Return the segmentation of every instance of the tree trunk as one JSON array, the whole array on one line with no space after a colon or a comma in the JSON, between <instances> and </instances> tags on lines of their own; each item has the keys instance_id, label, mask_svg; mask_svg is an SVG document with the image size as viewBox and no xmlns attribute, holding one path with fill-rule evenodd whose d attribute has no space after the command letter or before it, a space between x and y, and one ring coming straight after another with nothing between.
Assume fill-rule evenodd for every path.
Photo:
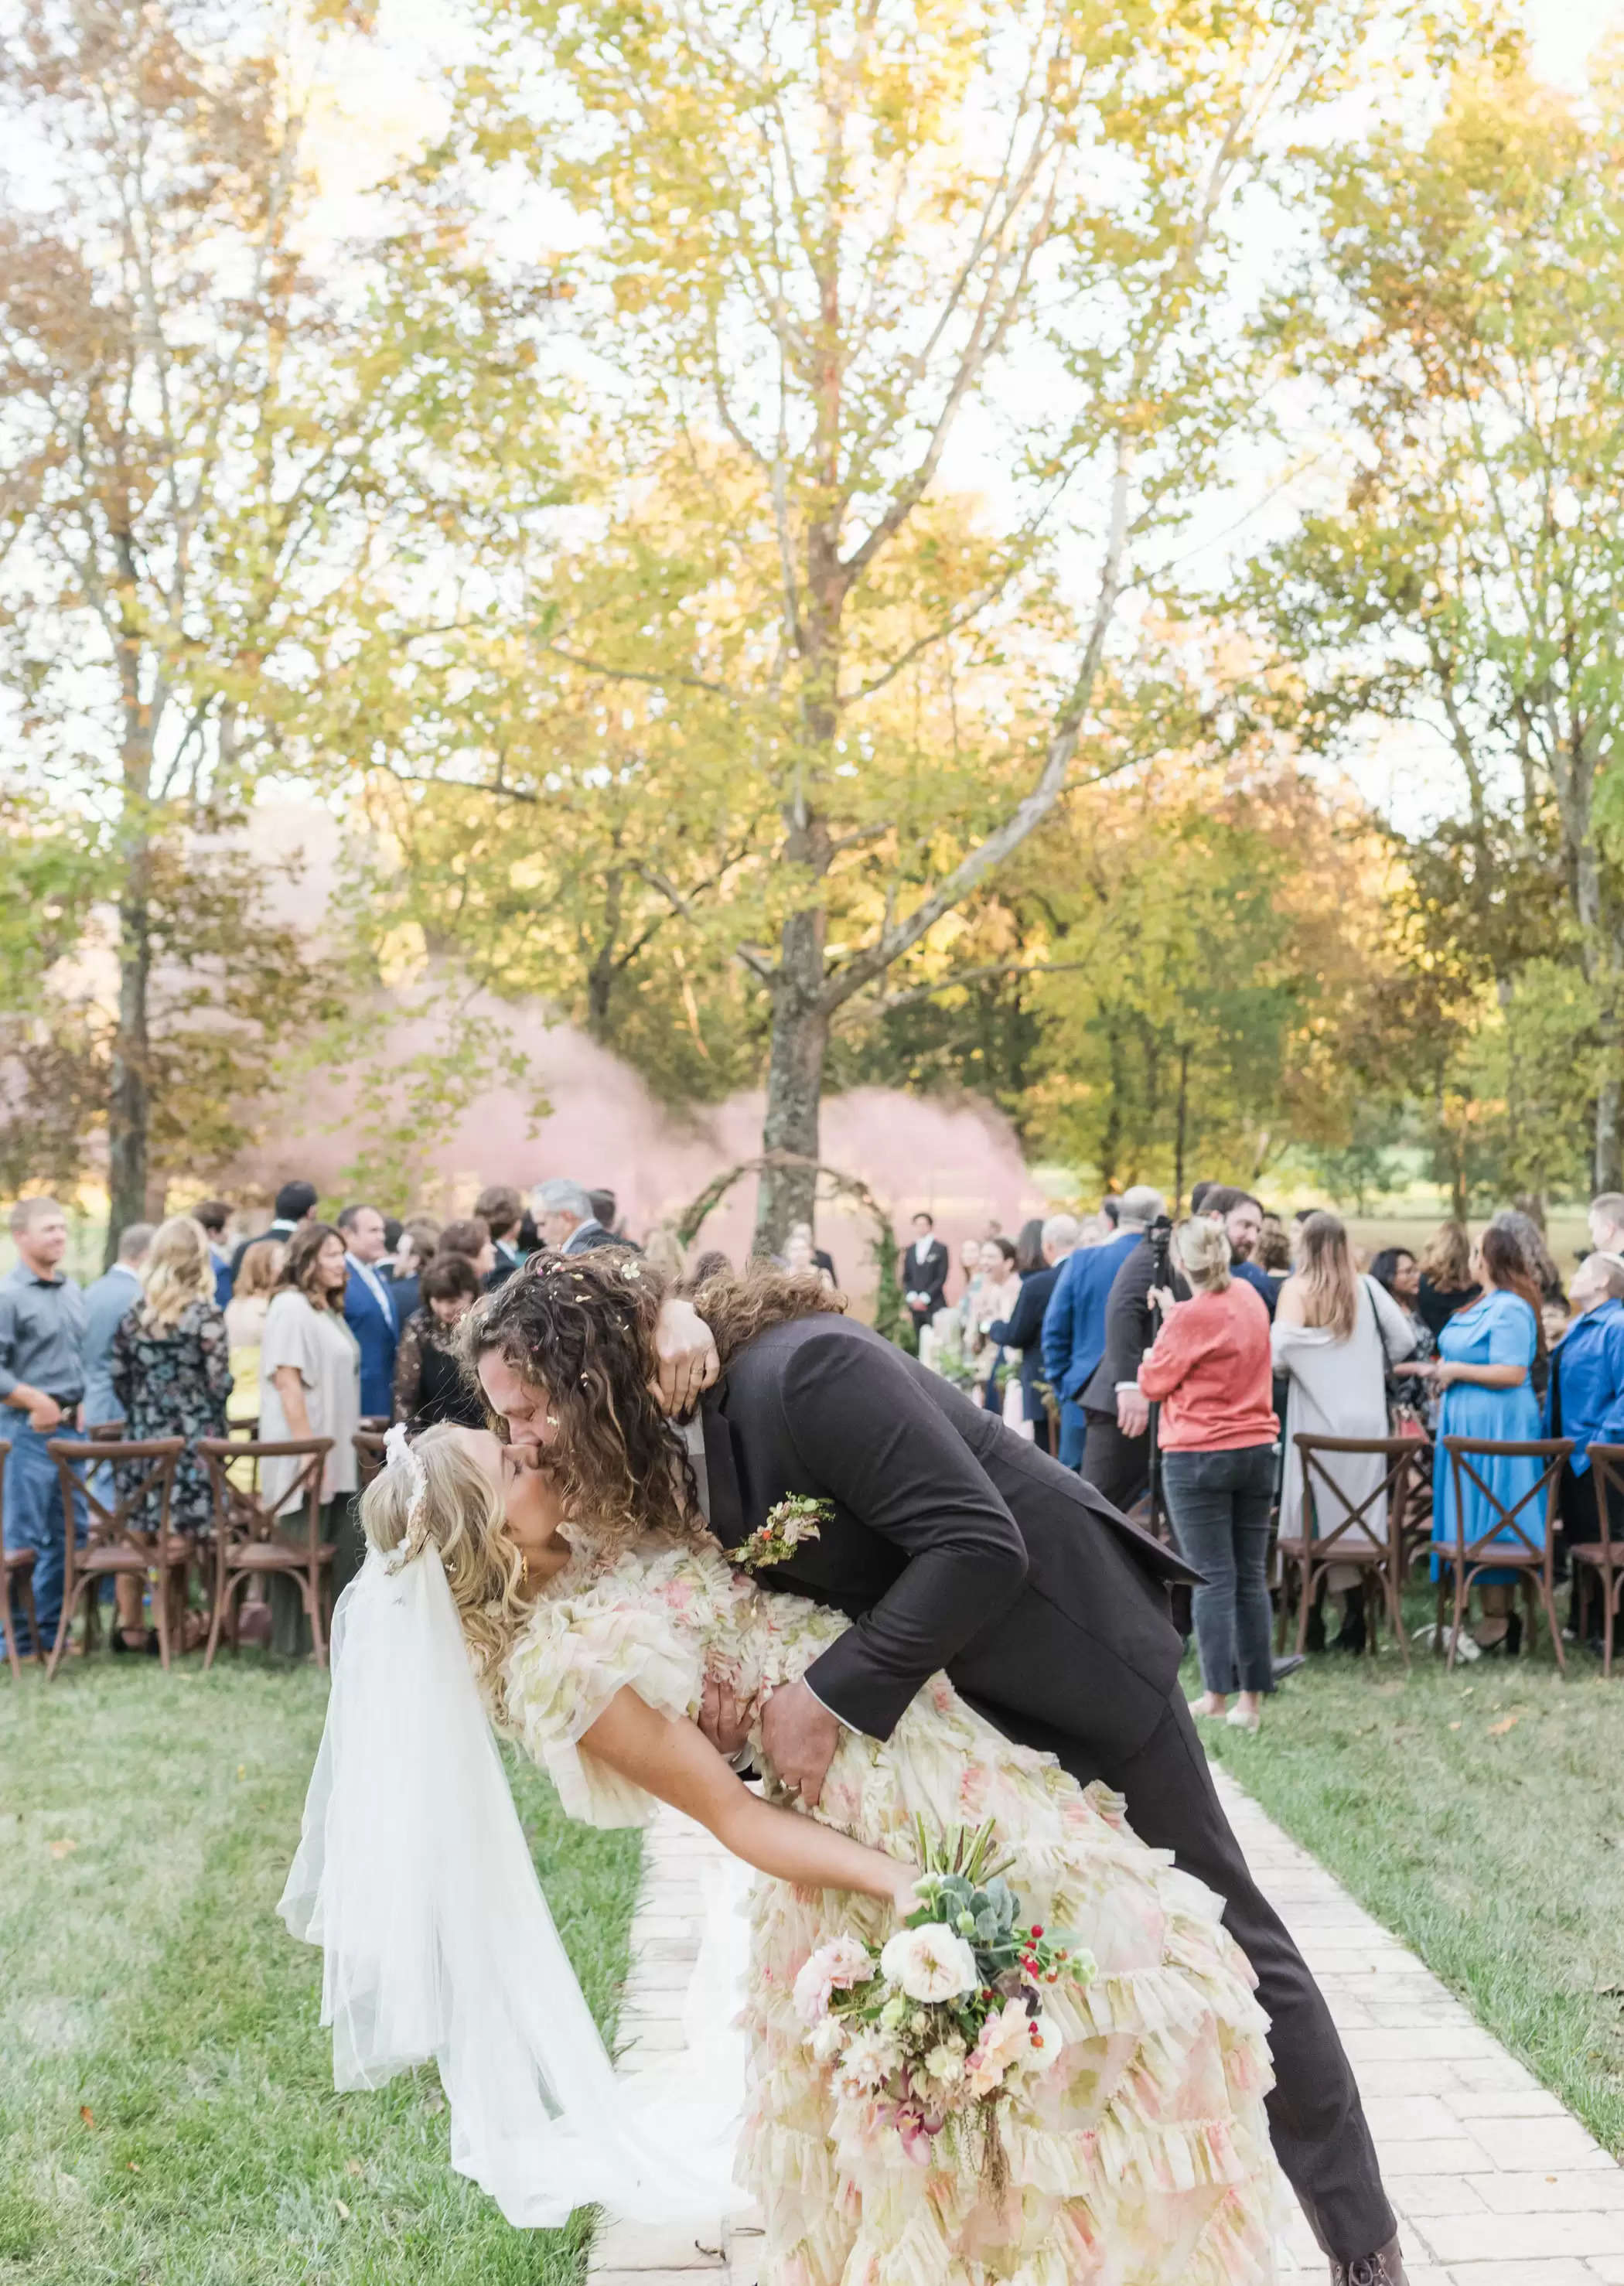
<instances>
[{"instance_id":1,"label":"tree trunk","mask_svg":"<svg viewBox=\"0 0 1624 2286\"><path fill-rule=\"evenodd\" d=\"M1593 1187L1595 1194L1624 1190L1624 1086L1618 1068L1620 1049L1615 1028L1607 1050L1609 1062L1598 1088L1596 1112Z\"/></svg>"},{"instance_id":2,"label":"tree trunk","mask_svg":"<svg viewBox=\"0 0 1624 2286\"><path fill-rule=\"evenodd\" d=\"M813 1221L820 1132L821 1091L828 1037L828 1019L822 1004L825 916L820 908L791 914L782 930L779 966L774 982L773 1017L762 1141L764 1155L790 1155L806 1163L767 1167L759 1187L753 1249L759 1256L781 1253L793 1221Z\"/></svg>"},{"instance_id":3,"label":"tree trunk","mask_svg":"<svg viewBox=\"0 0 1624 2286\"><path fill-rule=\"evenodd\" d=\"M1173 1210L1176 1215L1181 1210L1185 1192L1185 1171L1187 1130L1189 1046L1185 1044L1179 1050L1179 1073L1177 1103L1174 1168Z\"/></svg>"},{"instance_id":4,"label":"tree trunk","mask_svg":"<svg viewBox=\"0 0 1624 2286\"><path fill-rule=\"evenodd\" d=\"M118 1235L125 1226L146 1218L149 1184L149 997L151 954L147 848L144 842L130 854L120 910L118 1024L111 1067L109 1101L109 1209L104 1267L110 1268L117 1257Z\"/></svg>"}]
</instances>

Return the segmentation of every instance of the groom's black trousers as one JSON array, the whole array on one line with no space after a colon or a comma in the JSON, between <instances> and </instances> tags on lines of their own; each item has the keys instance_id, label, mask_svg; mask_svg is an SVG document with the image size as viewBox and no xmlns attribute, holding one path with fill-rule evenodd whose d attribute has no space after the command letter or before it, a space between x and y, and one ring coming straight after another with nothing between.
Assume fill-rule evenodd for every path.
<instances>
[{"instance_id":1,"label":"groom's black trousers","mask_svg":"<svg viewBox=\"0 0 1624 2286\"><path fill-rule=\"evenodd\" d=\"M1252 1964L1260 2002L1271 2019L1270 2043L1276 2083L1266 2102L1273 2149L1323 2247L1345 2265L1385 2245L1397 2231L1356 2084L1324 1998L1279 1916L1256 1886L1219 1800L1183 1694L1175 1691L1164 1716L1144 1747L1119 1763L1091 1762L1080 1741L1060 1734L1040 1738L1025 1720L1018 1726L1023 1741L1049 1750L1084 1785L1100 1778L1124 1795L1129 1822L1142 1842L1171 1852L1179 1866L1203 1882L1224 1900L1224 1924ZM1001 1728L996 1710L981 1709Z\"/></svg>"}]
</instances>

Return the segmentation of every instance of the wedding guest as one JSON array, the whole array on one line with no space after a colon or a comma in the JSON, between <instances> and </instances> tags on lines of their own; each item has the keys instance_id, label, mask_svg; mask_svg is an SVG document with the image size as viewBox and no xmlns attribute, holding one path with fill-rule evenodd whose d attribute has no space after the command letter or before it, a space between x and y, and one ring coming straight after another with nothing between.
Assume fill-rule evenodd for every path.
<instances>
[{"instance_id":1,"label":"wedding guest","mask_svg":"<svg viewBox=\"0 0 1624 2286\"><path fill-rule=\"evenodd\" d=\"M271 1299L279 1284L287 1249L279 1240L256 1240L243 1257L225 1314L229 1345L233 1390L227 1416L233 1425L257 1424L261 1407L261 1353L264 1326Z\"/></svg>"},{"instance_id":2,"label":"wedding guest","mask_svg":"<svg viewBox=\"0 0 1624 2286\"><path fill-rule=\"evenodd\" d=\"M1387 1378L1389 1366L1412 1357L1415 1338L1399 1306L1372 1278L1356 1274L1345 1227L1337 1216L1316 1210L1301 1225L1297 1270L1281 1289L1271 1338L1274 1368L1289 1379L1280 1525L1281 1537L1297 1537L1305 1531L1305 1466L1294 1441L1298 1434L1376 1440L1388 1438ZM1328 1534L1383 1480L1388 1465L1380 1454L1320 1454L1316 1483L1320 1531ZM1363 1650L1366 1638L1359 1565L1336 1564L1326 1572L1327 1591L1344 1599L1343 1623L1332 1648L1351 1652ZM1383 1494L1341 1536L1340 1548L1386 1544L1386 1498ZM1323 1638L1318 1612L1311 1625L1310 1647ZM1346 1509L1324 1486L1327 1476Z\"/></svg>"},{"instance_id":3,"label":"wedding guest","mask_svg":"<svg viewBox=\"0 0 1624 2286\"><path fill-rule=\"evenodd\" d=\"M1567 1298L1565 1285L1538 1221L1523 1210L1515 1207L1498 1210L1493 1218L1494 1225L1508 1231L1516 1242L1534 1285L1540 1294L1549 1341L1559 1336L1567 1317ZM1543 1398L1542 1387L1537 1392Z\"/></svg>"},{"instance_id":4,"label":"wedding guest","mask_svg":"<svg viewBox=\"0 0 1624 2286\"><path fill-rule=\"evenodd\" d=\"M523 1258L516 1242L523 1211L523 1200L516 1187L497 1184L483 1189L475 1202L475 1217L485 1221L490 1233L495 1260L487 1280L487 1289L494 1289L519 1267Z\"/></svg>"},{"instance_id":5,"label":"wedding guest","mask_svg":"<svg viewBox=\"0 0 1624 2286\"><path fill-rule=\"evenodd\" d=\"M1174 1231L1171 1249L1192 1291L1186 1301L1163 1289L1151 1296L1163 1322L1137 1377L1147 1401L1159 1404L1158 1440L1168 1513L1179 1551L1206 1582L1194 1590L1193 1613L1204 1690L1191 1712L1252 1731L1259 1727L1263 1698L1274 1689L1267 1572L1278 1423L1272 1402L1273 1375L1269 1314L1257 1289L1232 1274L1230 1241L1209 1204Z\"/></svg>"},{"instance_id":6,"label":"wedding guest","mask_svg":"<svg viewBox=\"0 0 1624 2286\"><path fill-rule=\"evenodd\" d=\"M348 1274L343 1297L343 1314L359 1346L361 1361L361 1410L364 1417L386 1421L390 1415L396 1350L399 1328L394 1297L380 1266L385 1249L385 1222L380 1211L368 1204L346 1205L338 1217L337 1226L345 1242Z\"/></svg>"},{"instance_id":7,"label":"wedding guest","mask_svg":"<svg viewBox=\"0 0 1624 2286\"><path fill-rule=\"evenodd\" d=\"M453 1219L441 1229L435 1258L448 1255L459 1255L471 1261L483 1284L488 1279L495 1266L495 1254L487 1226L480 1217Z\"/></svg>"},{"instance_id":8,"label":"wedding guest","mask_svg":"<svg viewBox=\"0 0 1624 2286\"><path fill-rule=\"evenodd\" d=\"M792 1272L815 1275L825 1290L833 1291L833 1281L830 1271L824 1266L826 1257L820 1257L814 1248L808 1231L805 1226L792 1228L786 1242L783 1259L784 1267Z\"/></svg>"},{"instance_id":9,"label":"wedding guest","mask_svg":"<svg viewBox=\"0 0 1624 2286\"><path fill-rule=\"evenodd\" d=\"M1415 1256L1405 1248L1390 1248L1380 1250L1371 1262L1369 1273L1391 1297L1410 1329L1415 1345L1410 1356L1416 1364L1424 1364L1436 1355L1436 1338L1419 1310L1420 1266ZM1410 1407L1430 1437L1435 1430L1439 1399L1431 1383L1407 1376L1390 1381L1390 1407Z\"/></svg>"},{"instance_id":10,"label":"wedding guest","mask_svg":"<svg viewBox=\"0 0 1624 2286\"><path fill-rule=\"evenodd\" d=\"M1464 1226L1452 1219L1442 1223L1420 1256L1416 1309L1436 1339L1455 1312L1474 1303L1481 1289L1472 1281L1470 1267L1471 1248Z\"/></svg>"},{"instance_id":11,"label":"wedding guest","mask_svg":"<svg viewBox=\"0 0 1624 2286\"><path fill-rule=\"evenodd\" d=\"M731 1259L721 1249L709 1249L701 1253L692 1265L685 1282L685 1290L692 1292L713 1277L732 1273Z\"/></svg>"},{"instance_id":12,"label":"wedding guest","mask_svg":"<svg viewBox=\"0 0 1624 2286\"><path fill-rule=\"evenodd\" d=\"M32 1589L42 1647L48 1650L55 1638L61 1613L67 1522L58 1470L47 1447L50 1439L69 1432L84 1392L85 1303L80 1286L59 1268L69 1242L66 1213L54 1199L36 1196L17 1201L10 1213L10 1230L18 1261L0 1280L0 1430L12 1444L4 1477L4 1539L6 1549L33 1550ZM35 1648L25 1616L14 1606L11 1617L12 1642L20 1657ZM75 1494L72 1502L76 1539L84 1536L85 1518L83 1494Z\"/></svg>"},{"instance_id":13,"label":"wedding guest","mask_svg":"<svg viewBox=\"0 0 1624 2286\"><path fill-rule=\"evenodd\" d=\"M581 1253L601 1245L616 1242L612 1230L597 1218L589 1192L582 1184L567 1178L557 1178L537 1186L531 1199L542 1245L566 1255Z\"/></svg>"},{"instance_id":14,"label":"wedding guest","mask_svg":"<svg viewBox=\"0 0 1624 2286\"><path fill-rule=\"evenodd\" d=\"M321 1537L335 1544L331 1586L335 1597L359 1567L363 1550L349 1507L359 1483L353 1438L361 1420L359 1349L343 1312L348 1273L344 1237L332 1226L308 1221L298 1227L288 1243L280 1280L267 1312L262 1344L261 1441L272 1442L324 1437L333 1439L320 1481ZM272 1579L272 1650L289 1657L309 1652L312 1638L297 1589L286 1577ZM261 1464L261 1492L272 1508L288 1499L303 1464L296 1456L265 1459ZM303 1543L303 1494L288 1508L289 1534Z\"/></svg>"},{"instance_id":15,"label":"wedding guest","mask_svg":"<svg viewBox=\"0 0 1624 2286\"><path fill-rule=\"evenodd\" d=\"M430 1218L416 1216L406 1218L396 1250L395 1268L391 1281L397 1326L403 1326L419 1305L418 1280L421 1273L438 1250L441 1226Z\"/></svg>"},{"instance_id":16,"label":"wedding guest","mask_svg":"<svg viewBox=\"0 0 1624 2286\"><path fill-rule=\"evenodd\" d=\"M111 1365L114 1339L121 1322L141 1293L141 1271L153 1242L154 1225L142 1222L127 1226L119 1237L117 1261L85 1291L85 1329L83 1356L84 1372L83 1424L86 1430L120 1422L124 1416L113 1386Z\"/></svg>"},{"instance_id":17,"label":"wedding guest","mask_svg":"<svg viewBox=\"0 0 1624 2286\"><path fill-rule=\"evenodd\" d=\"M241 1239L233 1252L230 1266L233 1280L248 1246L259 1236L287 1242L296 1228L313 1220L318 1199L316 1186L300 1178L282 1185L275 1195L272 1220L265 1231Z\"/></svg>"},{"instance_id":18,"label":"wedding guest","mask_svg":"<svg viewBox=\"0 0 1624 2286\"><path fill-rule=\"evenodd\" d=\"M1229 1242L1231 1277L1253 1286L1272 1319L1277 1301L1277 1285L1252 1257L1263 1228L1264 1210L1257 1198L1233 1186L1213 1184L1196 1186L1204 1194L1198 1208L1193 1194L1191 1211L1221 1222Z\"/></svg>"},{"instance_id":19,"label":"wedding guest","mask_svg":"<svg viewBox=\"0 0 1624 2286\"><path fill-rule=\"evenodd\" d=\"M587 1190L592 1215L612 1237L619 1235L617 1227L618 1205L617 1194L612 1188L598 1187Z\"/></svg>"},{"instance_id":20,"label":"wedding guest","mask_svg":"<svg viewBox=\"0 0 1624 2286\"><path fill-rule=\"evenodd\" d=\"M958 1259L960 1273L966 1282L966 1290L979 1281L981 1273L981 1242L974 1238L966 1238L960 1244ZM961 1307L965 1297L961 1293L959 1302Z\"/></svg>"},{"instance_id":21,"label":"wedding guest","mask_svg":"<svg viewBox=\"0 0 1624 2286\"><path fill-rule=\"evenodd\" d=\"M1624 1257L1624 1193L1604 1193L1593 1198L1588 1210L1588 1224L1592 1250Z\"/></svg>"},{"instance_id":22,"label":"wedding guest","mask_svg":"<svg viewBox=\"0 0 1624 2286\"><path fill-rule=\"evenodd\" d=\"M1573 1317L1552 1354L1542 1431L1546 1439L1571 1439L1576 1448L1565 1463L1559 1491L1559 1510L1564 1546L1594 1543L1601 1538L1596 1477L1588 1449L1591 1444L1614 1445L1624 1441L1624 1260L1607 1253L1588 1255L1574 1274L1569 1294ZM1600 1631L1581 1607L1587 1574L1585 1566L1573 1565L1570 1620L1575 1637L1598 1639Z\"/></svg>"},{"instance_id":23,"label":"wedding guest","mask_svg":"<svg viewBox=\"0 0 1624 2286\"><path fill-rule=\"evenodd\" d=\"M1457 1510L1454 1468L1443 1440L1451 1437L1501 1441L1533 1441L1541 1438L1541 1407L1533 1385L1534 1366L1546 1352L1538 1286L1513 1234L1491 1223L1470 1257L1469 1274L1480 1289L1480 1299L1446 1320L1430 1376L1442 1393L1434 1484L1434 1541L1470 1542L1492 1533L1514 1544L1518 1534L1510 1525L1494 1532L1495 1507L1472 1478L1478 1477L1505 1509L1513 1509L1538 1480L1541 1466L1537 1457L1474 1456ZM1473 1632L1479 1647L1515 1656L1521 1645L1521 1618L1513 1606L1515 1574L1485 1573L1475 1582L1482 1618ZM1544 1544L1545 1502L1532 1501L1518 1513L1517 1526L1537 1545Z\"/></svg>"},{"instance_id":24,"label":"wedding guest","mask_svg":"<svg viewBox=\"0 0 1624 2286\"><path fill-rule=\"evenodd\" d=\"M1110 1397L1109 1431L1102 1399L1097 1426L1085 1413L1086 1394L1106 1356L1110 1302L1118 1272L1145 1246L1148 1225L1164 1210L1162 1194L1147 1186L1135 1186L1117 1200L1118 1223L1115 1234L1094 1245L1076 1251L1055 1285L1045 1319L1042 1338L1045 1374L1060 1405L1060 1462L1076 1470L1084 1467L1090 1433L1102 1453L1116 1423L1116 1396ZM1129 1336L1124 1329L1124 1354L1133 1373L1152 1336L1147 1306ZM1147 1250L1139 1302L1150 1285L1150 1265ZM1147 1436L1147 1415L1134 1434Z\"/></svg>"},{"instance_id":25,"label":"wedding guest","mask_svg":"<svg viewBox=\"0 0 1624 2286\"><path fill-rule=\"evenodd\" d=\"M232 1249L225 1243L231 1210L225 1201L211 1197L201 1202L193 1210L193 1217L206 1231L216 1279L215 1300L223 1311L230 1300L233 1289Z\"/></svg>"},{"instance_id":26,"label":"wedding guest","mask_svg":"<svg viewBox=\"0 0 1624 2286\"><path fill-rule=\"evenodd\" d=\"M486 1411L477 1386L471 1383L460 1360L457 1330L482 1289L472 1262L460 1254L442 1254L426 1266L421 1280L422 1304L403 1328L396 1360L392 1415L414 1433L437 1421L452 1421L474 1429L486 1426Z\"/></svg>"},{"instance_id":27,"label":"wedding guest","mask_svg":"<svg viewBox=\"0 0 1624 2286\"><path fill-rule=\"evenodd\" d=\"M194 1218L182 1215L165 1220L154 1235L142 1271L140 1295L122 1321L114 1338L110 1367L114 1391L125 1416L129 1442L182 1437L186 1447L177 1457L169 1491L169 1530L194 1539L212 1523L213 1494L207 1466L196 1448L198 1439L225 1436L232 1382L229 1338L224 1315L215 1298L215 1266L205 1230ZM115 1650L158 1649L155 1634L149 1642L140 1629L143 1583L139 1577L122 1573L115 1581L120 1625L114 1636ZM133 1528L155 1535L162 1513L159 1495L151 1490L130 1519ZM147 1471L145 1463L114 1468L120 1501L132 1497ZM180 1580L171 1577L171 1628L182 1620ZM183 1649L193 1648L202 1634L200 1622L179 1635Z\"/></svg>"},{"instance_id":28,"label":"wedding guest","mask_svg":"<svg viewBox=\"0 0 1624 2286\"><path fill-rule=\"evenodd\" d=\"M1284 1225L1276 1214L1265 1212L1254 1255L1257 1265L1265 1272L1277 1288L1289 1273L1291 1264L1291 1239Z\"/></svg>"},{"instance_id":29,"label":"wedding guest","mask_svg":"<svg viewBox=\"0 0 1624 2286\"><path fill-rule=\"evenodd\" d=\"M789 1235L792 1239L798 1237L803 1239L811 1254L814 1265L826 1274L832 1289L839 1283L832 1255L817 1246L813 1226L810 1222L801 1221L791 1226Z\"/></svg>"},{"instance_id":30,"label":"wedding guest","mask_svg":"<svg viewBox=\"0 0 1624 2286\"><path fill-rule=\"evenodd\" d=\"M1079 1232L1076 1218L1062 1212L1027 1228L1036 1233L1036 1261L1022 1272L1020 1291L1011 1317L995 1321L989 1328L989 1336L1019 1356L1024 1422L1039 1450L1051 1452L1051 1425L1047 1408L1037 1389L1045 1377L1042 1340L1045 1313L1064 1263L1077 1248Z\"/></svg>"},{"instance_id":31,"label":"wedding guest","mask_svg":"<svg viewBox=\"0 0 1624 2286\"><path fill-rule=\"evenodd\" d=\"M995 1374L1003 1356L1000 1346L990 1338L989 1328L994 1321L1009 1318L1019 1297L1020 1284L1015 1242L1001 1234L982 1242L981 1252L981 1281L975 1290L974 1310L966 1320L966 1351L984 1410L1003 1412L1004 1394L996 1385Z\"/></svg>"},{"instance_id":32,"label":"wedding guest","mask_svg":"<svg viewBox=\"0 0 1624 2286\"><path fill-rule=\"evenodd\" d=\"M920 1210L912 1218L913 1241L903 1256L900 1272L906 1304L917 1335L928 1326L936 1311L945 1306L950 1259L946 1246L935 1236L934 1218L929 1211Z\"/></svg>"}]
</instances>

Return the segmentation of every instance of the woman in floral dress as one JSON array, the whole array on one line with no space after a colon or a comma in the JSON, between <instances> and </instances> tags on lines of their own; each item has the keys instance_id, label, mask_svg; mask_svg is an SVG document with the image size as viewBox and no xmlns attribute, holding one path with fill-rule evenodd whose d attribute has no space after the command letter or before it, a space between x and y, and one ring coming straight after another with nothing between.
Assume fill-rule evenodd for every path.
<instances>
[{"instance_id":1,"label":"woman in floral dress","mask_svg":"<svg viewBox=\"0 0 1624 2286\"><path fill-rule=\"evenodd\" d=\"M698 1520L683 1540L627 1543L623 1533L565 1525L548 1479L485 1431L431 1428L368 1486L362 1512L373 1552L355 1592L379 1609L410 1599L402 1574L437 1567L493 1720L549 1773L571 1817L603 1827L645 1823L659 1795L696 1817L767 1876L753 1891L746 2013L750 2089L737 2168L765 2212L763 2286L1257 2286L1272 2278L1277 2182L1263 2106L1272 2075L1250 1967L1224 1930L1213 1895L1135 1838L1108 1789L1080 1786L1047 1754L1013 1744L967 1707L943 1675L920 1692L886 1743L845 1732L815 1813L792 1809L752 1736L769 1799L754 1797L702 1736L695 1720L707 1688L759 1707L767 1692L800 1675L848 1624L841 1615L763 1585L725 1557ZM796 1981L813 1952L843 1933L881 1943L911 1902L919 1818L933 1833L992 1820L1026 1915L1074 1933L1094 1960L1093 1978L1045 1993L1043 2007L1062 2036L1056 2059L1000 2106L1005 2172L953 2134L901 2132L863 2065L819 2059L796 1998ZM336 2027L346 1976L335 1915L348 1874L327 1888L297 1866L283 1905L291 1927L329 1945L327 2004ZM305 1831L334 1847L335 1820L314 1788ZM453 2093L453 2148L465 2171L486 2180L469 2148ZM435 1984L457 1946L434 1944ZM942 2061L944 2104L958 2060ZM375 1764L356 1799L372 1802Z\"/></svg>"},{"instance_id":2,"label":"woman in floral dress","mask_svg":"<svg viewBox=\"0 0 1624 2286\"><path fill-rule=\"evenodd\" d=\"M169 1520L170 1531L194 1536L209 1527L213 1498L206 1464L196 1449L199 1439L224 1437L233 1380L225 1318L214 1299L215 1274L206 1232L191 1216L168 1219L156 1232L142 1271L143 1293L115 1331L110 1359L112 1383L126 1419L126 1437L131 1441L180 1437L186 1440L173 1477ZM114 1644L128 1650L140 1620L141 1582L122 1576L117 1582L120 1619ZM130 1519L136 1528L155 1533L159 1521L157 1495L150 1492ZM135 1463L114 1470L120 1499L135 1491L146 1470Z\"/></svg>"}]
</instances>

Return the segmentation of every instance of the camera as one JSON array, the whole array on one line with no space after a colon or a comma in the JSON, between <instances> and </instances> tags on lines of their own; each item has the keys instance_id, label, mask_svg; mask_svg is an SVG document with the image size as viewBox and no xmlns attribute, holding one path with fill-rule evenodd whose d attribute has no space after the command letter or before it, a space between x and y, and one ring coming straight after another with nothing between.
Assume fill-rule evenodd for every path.
<instances>
[{"instance_id":1,"label":"camera","mask_svg":"<svg viewBox=\"0 0 1624 2286\"><path fill-rule=\"evenodd\" d=\"M1171 1282L1171 1252L1173 1226L1171 1217L1163 1211L1150 1223L1147 1234L1152 1255L1152 1285L1158 1289L1167 1289Z\"/></svg>"}]
</instances>

